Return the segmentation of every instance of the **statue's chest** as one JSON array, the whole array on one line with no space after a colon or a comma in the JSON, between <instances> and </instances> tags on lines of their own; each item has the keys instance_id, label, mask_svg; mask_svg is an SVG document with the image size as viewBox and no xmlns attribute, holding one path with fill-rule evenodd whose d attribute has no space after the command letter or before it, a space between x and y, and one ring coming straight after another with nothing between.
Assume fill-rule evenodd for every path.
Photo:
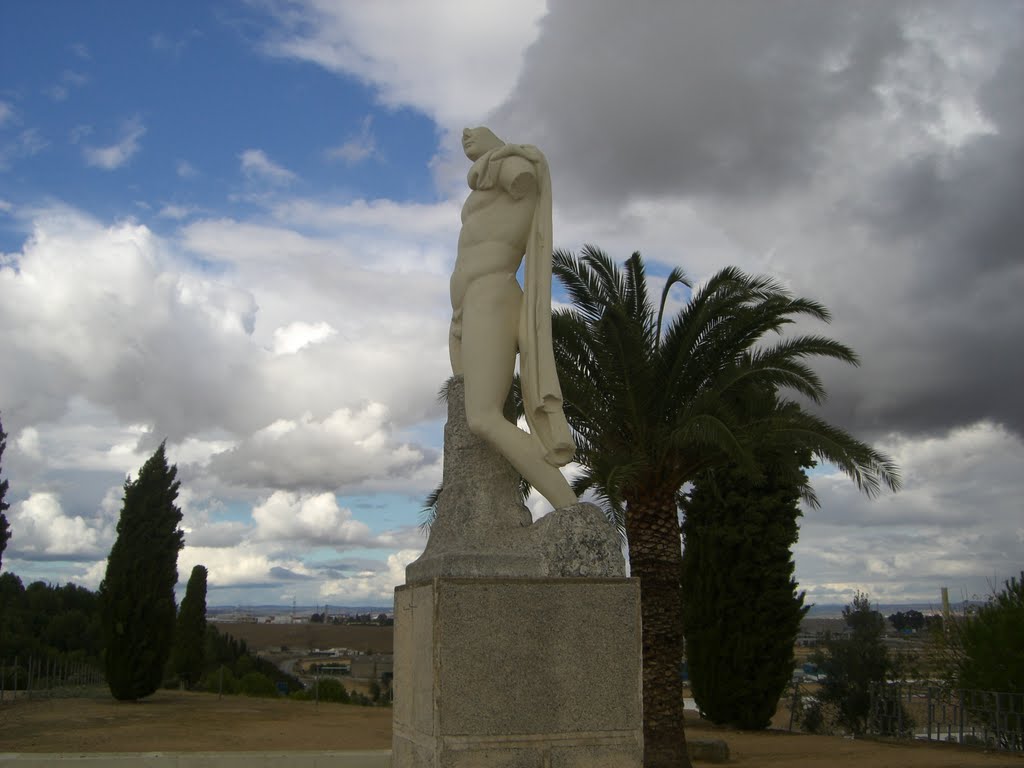
<instances>
[{"instance_id":1,"label":"statue's chest","mask_svg":"<svg viewBox=\"0 0 1024 768\"><path fill-rule=\"evenodd\" d=\"M461 217L463 224L475 212L487 207L502 197L502 190L495 188L484 190L472 190L466 199L462 209Z\"/></svg>"}]
</instances>

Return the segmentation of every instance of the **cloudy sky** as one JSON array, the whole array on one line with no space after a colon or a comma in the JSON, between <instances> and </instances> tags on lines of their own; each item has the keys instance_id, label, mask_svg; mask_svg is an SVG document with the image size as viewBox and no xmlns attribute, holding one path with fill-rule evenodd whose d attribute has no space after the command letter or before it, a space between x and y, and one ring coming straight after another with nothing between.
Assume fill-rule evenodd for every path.
<instances>
[{"instance_id":1,"label":"cloudy sky","mask_svg":"<svg viewBox=\"0 0 1024 768\"><path fill-rule=\"evenodd\" d=\"M1024 301L1024 6L1017 2L825 3L814 0L663 3L423 2L351 3L322 0L213 0L169 4L54 1L0 7L0 417L9 437L3 460L13 535L2 564L23 578L99 585L120 507L122 485L164 438L179 470L186 542L178 570L209 566L212 604L309 603L384 604L425 542L416 526L422 498L440 479L443 414L435 396L447 375L448 287L468 166L457 141L463 125L487 124L508 140L541 146L553 170L556 245L570 249L593 242L620 260L640 249L655 279L679 265L698 282L727 264L778 277L796 293L823 301L835 315L826 332L855 348L864 362L858 369L822 368L831 393L822 414L892 454L903 468L905 490L870 501L826 466L815 472L822 509L806 513L797 550L797 577L814 603L846 602L857 588L886 603L978 595L1024 568Z\"/></svg>"}]
</instances>

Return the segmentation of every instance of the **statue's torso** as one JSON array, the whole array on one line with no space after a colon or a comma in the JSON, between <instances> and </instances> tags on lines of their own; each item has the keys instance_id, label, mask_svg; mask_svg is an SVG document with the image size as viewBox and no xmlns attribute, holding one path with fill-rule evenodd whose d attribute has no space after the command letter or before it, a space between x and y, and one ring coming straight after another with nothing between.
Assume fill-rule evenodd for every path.
<instances>
[{"instance_id":1,"label":"statue's torso","mask_svg":"<svg viewBox=\"0 0 1024 768\"><path fill-rule=\"evenodd\" d=\"M486 242L500 243L518 251L520 255L524 254L534 214L535 196L530 195L516 201L504 190L496 186L485 190L472 190L463 205L461 218L463 224L459 240L459 250Z\"/></svg>"},{"instance_id":2,"label":"statue's torso","mask_svg":"<svg viewBox=\"0 0 1024 768\"><path fill-rule=\"evenodd\" d=\"M497 185L491 189L471 191L462 208L462 227L459 238L457 259L450 283L452 306L460 307L465 291L473 280L481 276L500 273L513 274L517 272L525 251L533 220L536 196L530 194L516 201L503 189Z\"/></svg>"}]
</instances>

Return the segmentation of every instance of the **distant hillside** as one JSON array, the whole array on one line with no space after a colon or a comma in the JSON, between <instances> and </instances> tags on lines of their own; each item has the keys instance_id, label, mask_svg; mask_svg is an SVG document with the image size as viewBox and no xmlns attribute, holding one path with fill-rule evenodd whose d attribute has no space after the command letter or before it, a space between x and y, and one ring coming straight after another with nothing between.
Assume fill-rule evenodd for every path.
<instances>
[{"instance_id":1,"label":"distant hillside","mask_svg":"<svg viewBox=\"0 0 1024 768\"><path fill-rule=\"evenodd\" d=\"M926 615L938 614L942 613L941 604L938 600L932 603L876 603L872 600L872 607L877 610L885 616L902 611L916 610ZM807 614L808 618L841 618L843 614L844 604L815 604L810 606ZM962 613L967 605L972 604L970 600L962 603L951 603L951 611L955 614Z\"/></svg>"},{"instance_id":2,"label":"distant hillside","mask_svg":"<svg viewBox=\"0 0 1024 768\"><path fill-rule=\"evenodd\" d=\"M252 651L264 651L272 647L287 647L291 650L301 650L339 648L348 648L362 652L393 653L393 627L387 626L342 625L306 623L302 624L264 623L246 622L240 623L218 622L214 625L223 634L229 634L240 640L244 640Z\"/></svg>"},{"instance_id":3,"label":"distant hillside","mask_svg":"<svg viewBox=\"0 0 1024 768\"><path fill-rule=\"evenodd\" d=\"M391 614L394 608L392 604L379 606L318 605L264 604L253 604L239 605L208 605L207 612L209 616L228 614L241 614L253 616L284 616L289 615L294 611L296 617L308 618L314 613L322 613L326 607L331 615L371 613L375 615L382 613Z\"/></svg>"}]
</instances>

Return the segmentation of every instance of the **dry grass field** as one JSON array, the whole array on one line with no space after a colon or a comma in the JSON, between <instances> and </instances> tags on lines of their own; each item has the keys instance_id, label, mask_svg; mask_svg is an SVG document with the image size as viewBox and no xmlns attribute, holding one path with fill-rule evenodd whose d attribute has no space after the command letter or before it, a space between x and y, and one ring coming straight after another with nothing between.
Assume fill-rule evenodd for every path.
<instances>
[{"instance_id":1,"label":"dry grass field","mask_svg":"<svg viewBox=\"0 0 1024 768\"><path fill-rule=\"evenodd\" d=\"M237 623L217 622L213 625L223 634L229 634L240 640L244 640L252 651L264 651L269 648L286 646L292 651L318 648L323 649L342 647L364 652L393 653L393 627L355 625L260 623Z\"/></svg>"},{"instance_id":2,"label":"dry grass field","mask_svg":"<svg viewBox=\"0 0 1024 768\"><path fill-rule=\"evenodd\" d=\"M99 690L93 697L23 700L0 707L0 752L48 752L251 751L367 749L389 749L391 740L391 713L389 709L275 699L228 696L162 690L137 703L118 702Z\"/></svg>"},{"instance_id":3,"label":"dry grass field","mask_svg":"<svg viewBox=\"0 0 1024 768\"><path fill-rule=\"evenodd\" d=\"M66 753L83 752L361 750L391 748L391 710L287 700L231 697L163 690L140 703L119 703L99 692L91 697L9 702L0 707L0 752ZM1024 768L1024 757L985 752L948 745L908 744L793 734L782 731L740 732L716 728L693 717L687 721L689 738L724 738L733 753L729 765L750 768L779 768L797 765L806 768Z\"/></svg>"}]
</instances>

